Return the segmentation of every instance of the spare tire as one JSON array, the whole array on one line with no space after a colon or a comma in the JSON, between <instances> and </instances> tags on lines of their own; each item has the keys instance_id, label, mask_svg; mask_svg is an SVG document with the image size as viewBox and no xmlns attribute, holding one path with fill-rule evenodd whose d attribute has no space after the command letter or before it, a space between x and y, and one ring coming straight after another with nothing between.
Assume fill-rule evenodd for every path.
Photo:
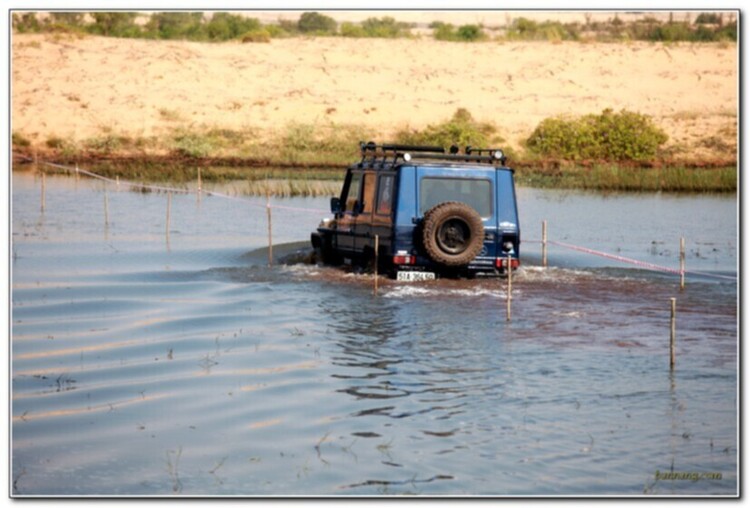
<instances>
[{"instance_id":1,"label":"spare tire","mask_svg":"<svg viewBox=\"0 0 750 508\"><path fill-rule=\"evenodd\" d=\"M484 231L482 219L474 209L465 203L457 202L445 202L435 206L425 213L422 234L423 245L429 258L435 262L450 267L455 267L469 264L482 250L484 239Z\"/></svg>"}]
</instances>

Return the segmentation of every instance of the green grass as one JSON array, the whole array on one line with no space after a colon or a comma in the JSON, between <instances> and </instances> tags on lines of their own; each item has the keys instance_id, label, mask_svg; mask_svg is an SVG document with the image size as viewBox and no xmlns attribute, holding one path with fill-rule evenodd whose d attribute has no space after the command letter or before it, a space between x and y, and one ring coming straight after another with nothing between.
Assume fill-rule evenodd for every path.
<instances>
[{"instance_id":1,"label":"green grass","mask_svg":"<svg viewBox=\"0 0 750 508\"><path fill-rule=\"evenodd\" d=\"M312 123L292 123L262 140L254 128L230 129L213 126L180 125L157 137L130 137L105 128L95 137L76 141L67 137L51 136L35 145L21 132L12 133L13 151L31 158L37 152L41 159L73 166L77 163L102 175L140 182L190 182L197 178L198 167L202 168L202 181L211 182L278 180L272 192L279 195L332 195L330 186L321 186L320 181L340 183L346 166L360 159L359 142L372 140L448 147L455 143L462 147L469 145L479 148L502 148L509 157L509 165L516 168L518 184L529 186L583 189L606 191L737 192L737 172L731 160L701 161L701 167L680 167L668 157L679 157L679 151L668 154L663 150L657 154L654 147L663 137L647 116L628 112L616 113L607 110L601 115L590 115L571 121L556 118L543 121L532 136L535 152L528 148L517 154L504 143L494 124L479 122L465 109L459 109L449 120L420 129L403 129L392 139L380 140L371 129L356 124ZM722 133L701 141L701 146L726 153L736 153ZM575 131L579 123L586 128Z\"/></svg>"},{"instance_id":2,"label":"green grass","mask_svg":"<svg viewBox=\"0 0 750 508\"><path fill-rule=\"evenodd\" d=\"M737 191L737 167L713 168L695 168L675 167L653 168L626 167L615 165L598 165L590 168L578 166L572 166L564 169L546 170L523 168L517 170L516 179L519 185L542 188L555 188L576 189L607 192L669 192L692 193L731 193Z\"/></svg>"}]
</instances>

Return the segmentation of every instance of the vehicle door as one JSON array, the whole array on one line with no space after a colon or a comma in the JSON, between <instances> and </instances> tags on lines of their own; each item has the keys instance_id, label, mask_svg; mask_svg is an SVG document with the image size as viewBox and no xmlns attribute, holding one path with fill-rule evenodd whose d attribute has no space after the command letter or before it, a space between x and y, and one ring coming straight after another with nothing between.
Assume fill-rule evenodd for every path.
<instances>
[{"instance_id":1,"label":"vehicle door","mask_svg":"<svg viewBox=\"0 0 750 508\"><path fill-rule=\"evenodd\" d=\"M341 203L342 210L337 218L336 244L337 250L352 252L354 251L354 227L356 215L359 204L362 176L362 171L351 170L342 190Z\"/></svg>"},{"instance_id":2,"label":"vehicle door","mask_svg":"<svg viewBox=\"0 0 750 508\"><path fill-rule=\"evenodd\" d=\"M379 247L381 252L392 253L393 216L392 218L394 190L396 175L395 173L383 173L378 175L376 197L372 220L372 236L378 235L379 239Z\"/></svg>"},{"instance_id":3,"label":"vehicle door","mask_svg":"<svg viewBox=\"0 0 750 508\"><path fill-rule=\"evenodd\" d=\"M375 208L376 190L376 180L377 174L373 171L367 171L362 174L361 185L361 190L358 200L357 212L354 216L353 224L354 246L354 250L358 253L362 253L366 247L374 245L373 224L373 212Z\"/></svg>"}]
</instances>

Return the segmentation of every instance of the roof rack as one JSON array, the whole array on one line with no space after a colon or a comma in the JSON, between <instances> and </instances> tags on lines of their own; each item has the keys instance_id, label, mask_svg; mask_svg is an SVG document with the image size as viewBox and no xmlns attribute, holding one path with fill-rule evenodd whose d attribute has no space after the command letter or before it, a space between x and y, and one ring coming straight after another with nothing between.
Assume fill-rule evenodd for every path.
<instances>
[{"instance_id":1,"label":"roof rack","mask_svg":"<svg viewBox=\"0 0 750 508\"><path fill-rule=\"evenodd\" d=\"M448 154L443 147L433 146L390 144L377 145L374 141L366 142L360 142L360 149L362 157L360 166L367 162L374 164L380 162L380 167L384 169L390 157L390 167L394 167L400 158L407 163L414 158L442 160L461 162L474 162L492 164L499 162L504 166L507 158L501 149L478 148L466 146L464 154L460 154L458 145L452 145Z\"/></svg>"}]
</instances>

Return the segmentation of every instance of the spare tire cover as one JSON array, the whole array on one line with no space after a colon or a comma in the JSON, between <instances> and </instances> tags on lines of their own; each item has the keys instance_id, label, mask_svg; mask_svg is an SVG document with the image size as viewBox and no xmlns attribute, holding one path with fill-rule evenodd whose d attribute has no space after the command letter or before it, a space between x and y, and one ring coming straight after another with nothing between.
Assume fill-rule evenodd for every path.
<instances>
[{"instance_id":1,"label":"spare tire cover","mask_svg":"<svg viewBox=\"0 0 750 508\"><path fill-rule=\"evenodd\" d=\"M469 264L482 250L484 238L484 230L481 217L471 206L460 202L444 202L433 207L425 214L422 235L423 244L429 258L435 262L446 266L455 267Z\"/></svg>"}]
</instances>

